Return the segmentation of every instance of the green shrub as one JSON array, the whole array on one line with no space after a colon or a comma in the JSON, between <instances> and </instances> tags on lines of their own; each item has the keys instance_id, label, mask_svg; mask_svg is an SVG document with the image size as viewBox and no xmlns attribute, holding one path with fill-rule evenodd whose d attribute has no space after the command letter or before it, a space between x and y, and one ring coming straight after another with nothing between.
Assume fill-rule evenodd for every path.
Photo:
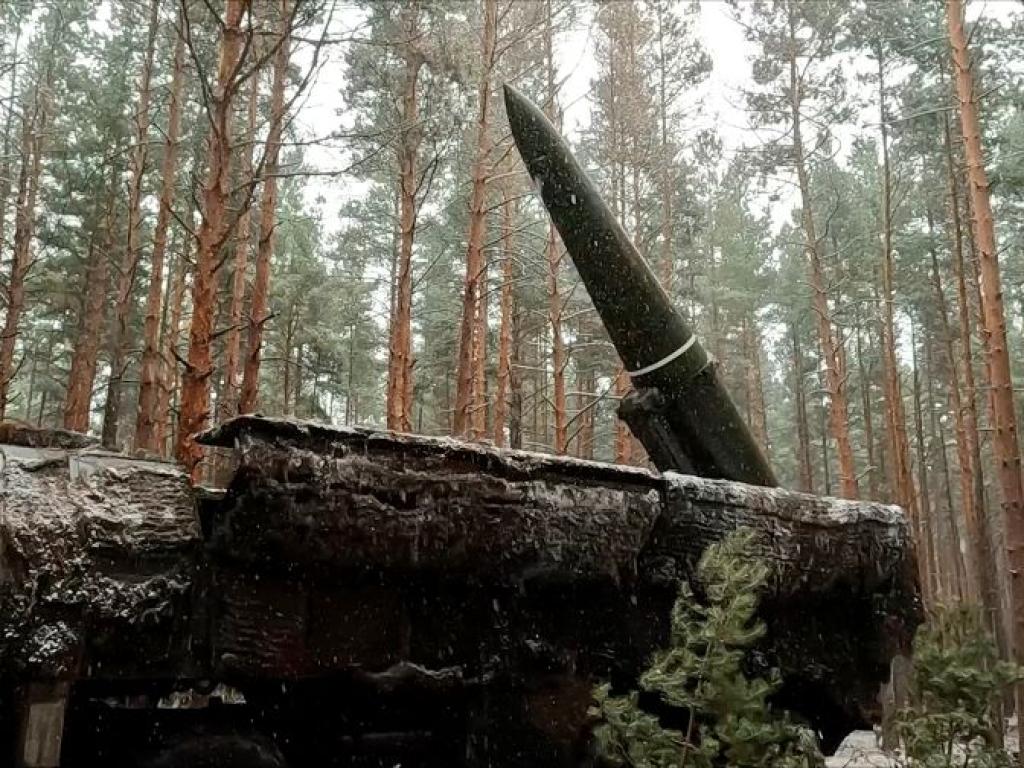
<instances>
[{"instance_id":1,"label":"green shrub","mask_svg":"<svg viewBox=\"0 0 1024 768\"><path fill-rule=\"evenodd\" d=\"M715 766L801 768L823 764L813 735L770 706L769 697L780 686L777 673L764 678L745 676L741 664L750 647L764 635L764 625L755 618L760 595L769 574L767 565L752 555L752 534L743 530L708 548L696 569L703 600L699 603L689 585L682 583L672 612L669 648L657 653L640 680L642 690L658 695L663 703L678 709L687 725L681 731L663 726L658 717L641 709L637 690L624 697L612 697L606 685L595 690L596 714L602 719L596 733L601 756L612 764L636 768L711 768Z\"/></svg>"},{"instance_id":2,"label":"green shrub","mask_svg":"<svg viewBox=\"0 0 1024 768\"><path fill-rule=\"evenodd\" d=\"M942 768L956 766L983 768L1011 765L1011 758L1002 745L999 725L1001 696L1016 682L1024 679L1024 668L999 659L996 646L977 611L968 607L943 607L934 611L925 627L919 630L915 643L909 705L897 714L896 731L903 753L901 763L918 768Z\"/></svg>"}]
</instances>

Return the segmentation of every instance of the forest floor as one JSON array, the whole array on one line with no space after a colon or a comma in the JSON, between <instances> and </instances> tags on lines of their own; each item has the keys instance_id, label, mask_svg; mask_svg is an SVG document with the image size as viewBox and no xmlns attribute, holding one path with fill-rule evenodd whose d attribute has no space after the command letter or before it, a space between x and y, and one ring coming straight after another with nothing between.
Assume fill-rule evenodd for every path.
<instances>
[{"instance_id":1,"label":"forest floor","mask_svg":"<svg viewBox=\"0 0 1024 768\"><path fill-rule=\"evenodd\" d=\"M834 755L826 759L826 768L895 768L901 764L897 757L883 752L879 745L879 739L874 731L855 731L849 735ZM1012 754L1018 750L1018 738L1015 718L1010 718L1006 730L1006 746Z\"/></svg>"},{"instance_id":2,"label":"forest floor","mask_svg":"<svg viewBox=\"0 0 1024 768\"><path fill-rule=\"evenodd\" d=\"M825 759L827 768L889 768L898 764L893 758L887 755L880 749L876 733L871 731L856 731L849 735L834 755Z\"/></svg>"}]
</instances>

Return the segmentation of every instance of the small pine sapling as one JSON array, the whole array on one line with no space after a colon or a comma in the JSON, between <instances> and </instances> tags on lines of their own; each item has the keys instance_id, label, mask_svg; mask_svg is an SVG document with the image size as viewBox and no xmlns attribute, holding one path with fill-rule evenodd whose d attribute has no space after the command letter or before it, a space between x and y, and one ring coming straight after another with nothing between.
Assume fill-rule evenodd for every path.
<instances>
[{"instance_id":1,"label":"small pine sapling","mask_svg":"<svg viewBox=\"0 0 1024 768\"><path fill-rule=\"evenodd\" d=\"M698 600L690 585L682 582L672 613L669 647L657 653L640 679L641 690L657 695L663 703L684 713L685 731L665 727L657 716L641 709L638 690L623 697L611 697L608 685L597 688L595 713L602 719L596 733L600 754L610 763L631 768L714 768L718 766L800 768L823 764L813 733L791 721L787 715L774 709L768 700L781 683L775 671L766 677L750 677L743 673L743 661L750 648L764 635L765 627L756 617L760 594L769 576L768 565L753 555L753 533L740 530L708 548L696 569L702 600Z\"/></svg>"},{"instance_id":2,"label":"small pine sapling","mask_svg":"<svg viewBox=\"0 0 1024 768\"><path fill-rule=\"evenodd\" d=\"M1000 699L1014 683L1024 679L1024 668L1010 662L1000 660L996 646L977 610L966 606L937 608L915 640L910 704L897 715L896 730L903 752L902 763L917 768L952 768L956 766L991 768L1011 765L1011 757L1003 746L999 727Z\"/></svg>"}]
</instances>

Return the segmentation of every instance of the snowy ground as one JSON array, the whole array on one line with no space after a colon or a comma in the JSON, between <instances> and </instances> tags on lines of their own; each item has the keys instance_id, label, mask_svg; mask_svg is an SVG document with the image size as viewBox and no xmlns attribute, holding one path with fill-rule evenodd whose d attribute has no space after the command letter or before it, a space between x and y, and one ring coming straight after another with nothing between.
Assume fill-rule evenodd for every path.
<instances>
[{"instance_id":1,"label":"snowy ground","mask_svg":"<svg viewBox=\"0 0 1024 768\"><path fill-rule=\"evenodd\" d=\"M871 731L854 731L843 743L834 755L826 759L826 768L894 768L900 764L881 750L875 733ZM1006 730L1006 745L1012 753L1017 751L1017 738L1016 718L1010 718Z\"/></svg>"},{"instance_id":2,"label":"snowy ground","mask_svg":"<svg viewBox=\"0 0 1024 768\"><path fill-rule=\"evenodd\" d=\"M891 759L880 750L875 733L870 731L857 731L849 735L834 755L826 759L826 768L890 768L897 764Z\"/></svg>"}]
</instances>

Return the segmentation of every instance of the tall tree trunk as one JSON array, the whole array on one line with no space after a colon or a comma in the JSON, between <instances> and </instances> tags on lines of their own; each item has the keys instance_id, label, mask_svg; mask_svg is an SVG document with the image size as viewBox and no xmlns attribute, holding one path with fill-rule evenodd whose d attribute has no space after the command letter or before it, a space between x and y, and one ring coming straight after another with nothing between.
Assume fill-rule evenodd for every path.
<instances>
[{"instance_id":1,"label":"tall tree trunk","mask_svg":"<svg viewBox=\"0 0 1024 768\"><path fill-rule=\"evenodd\" d=\"M500 302L500 311L495 402L493 416L493 438L496 446L505 448L506 442L505 435L512 370L511 352L514 315L514 266L515 252L513 238L514 201L506 196L501 207L501 222L502 260Z\"/></svg>"},{"instance_id":2,"label":"tall tree trunk","mask_svg":"<svg viewBox=\"0 0 1024 768\"><path fill-rule=\"evenodd\" d=\"M954 433L959 471L959 479L961 514L970 547L970 578L967 587L970 593L982 598L981 584L983 580L980 573L981 569L986 567L982 559L988 552L983 542L974 493L974 466L971 446L966 425L968 417L968 411L961 395L957 359L954 347L954 332L949 325L949 310L942 284L937 255L933 247L930 252L932 271L932 280L935 293L936 309L942 326L943 346L949 378L948 395L954 420ZM930 210L928 216L930 231L932 226ZM968 329L968 346L970 341Z\"/></svg>"},{"instance_id":3,"label":"tall tree trunk","mask_svg":"<svg viewBox=\"0 0 1024 768\"><path fill-rule=\"evenodd\" d=\"M921 522L917 520L917 505L912 474L910 450L906 429L906 423L895 338L893 261L892 242L892 221L893 211L886 108L885 103L884 58L880 52L876 52L878 67L880 130L882 155L882 261L881 265L882 351L885 387L887 423L898 503L905 509L911 519L918 522L917 529L923 534ZM921 541L921 545L927 547L927 542ZM928 566L926 561L923 566L926 570Z\"/></svg>"},{"instance_id":4,"label":"tall tree trunk","mask_svg":"<svg viewBox=\"0 0 1024 768\"><path fill-rule=\"evenodd\" d=\"M671 296L673 277L674 258L672 250L673 242L673 159L669 141L669 103L666 64L667 58L664 15L667 9L660 4L655 4L655 10L657 27L658 61L658 105L660 129L661 199L661 260L660 281L665 292Z\"/></svg>"},{"instance_id":5,"label":"tall tree trunk","mask_svg":"<svg viewBox=\"0 0 1024 768\"><path fill-rule=\"evenodd\" d=\"M487 407L488 399L486 373L487 343L488 334L487 319L488 308L487 279L487 263L484 257L478 282L478 290L474 323L472 365L472 391L469 436L471 440L477 440L485 437L487 433Z\"/></svg>"},{"instance_id":6,"label":"tall tree trunk","mask_svg":"<svg viewBox=\"0 0 1024 768\"><path fill-rule=\"evenodd\" d=\"M596 408L598 404L599 398L595 393L596 388L595 373L594 368L589 368L587 378L587 391L589 395L588 410L584 417L584 423L581 428L581 457L590 460L595 459L595 446Z\"/></svg>"},{"instance_id":7,"label":"tall tree trunk","mask_svg":"<svg viewBox=\"0 0 1024 768\"><path fill-rule=\"evenodd\" d=\"M923 583L926 587L925 596L935 602L940 591L939 578L941 564L938 554L940 550L939 527L932 513L928 473L928 458L924 434L918 355L916 333L912 325L913 391L914 419L915 439L918 456L918 484L920 491L920 504L919 513L925 554L926 552Z\"/></svg>"},{"instance_id":8,"label":"tall tree trunk","mask_svg":"<svg viewBox=\"0 0 1024 768\"><path fill-rule=\"evenodd\" d=\"M632 447L631 434L627 425L620 419L615 419L614 462L620 464L630 464L632 460ZM630 390L629 378L624 368L620 364L614 380L614 393L617 399L621 400Z\"/></svg>"},{"instance_id":9,"label":"tall tree trunk","mask_svg":"<svg viewBox=\"0 0 1024 768\"><path fill-rule=\"evenodd\" d=\"M618 107L622 89L619 88L620 70L617 66L618 56L612 54L609 58L608 85L609 89L608 104L609 115L608 119L611 145L612 208L617 211L618 217L623 227L627 228L626 180L623 143L622 110ZM631 464L631 433L626 423L616 417L614 423L613 455L615 463L624 464ZM620 360L615 356L616 366L612 391L618 403L630 392L630 384L628 376Z\"/></svg>"},{"instance_id":10,"label":"tall tree trunk","mask_svg":"<svg viewBox=\"0 0 1024 768\"><path fill-rule=\"evenodd\" d=\"M268 319L270 275L275 233L275 218L277 202L277 178L285 115L285 92L290 46L289 14L290 0L279 0L279 35L281 39L274 56L273 77L270 99L270 119L264 157L264 175L260 205L259 234L247 332L246 354L238 408L239 413L251 413L256 410L259 396L259 374L261 362L264 326Z\"/></svg>"},{"instance_id":11,"label":"tall tree trunk","mask_svg":"<svg viewBox=\"0 0 1024 768\"><path fill-rule=\"evenodd\" d=\"M879 500L887 501L892 499L892 483L890 479L889 463L888 456L890 449L888 442L888 432L885 428L876 430L877 438L874 452L877 458L878 466L879 490ZM883 383L879 383L879 389L884 389Z\"/></svg>"},{"instance_id":12,"label":"tall tree trunk","mask_svg":"<svg viewBox=\"0 0 1024 768\"><path fill-rule=\"evenodd\" d=\"M988 420L985 425L978 407L978 436L979 450L984 452L986 444L989 444L994 423L991 371L988 363L990 356L990 339L985 327L980 270L980 261L975 231L976 227L969 195L965 192L969 183L964 180L962 201L966 219L969 223L967 240L969 247L969 255L965 266L970 308L975 341L978 345L981 359L976 374L980 374L980 383L977 387L978 398L985 401ZM991 506L988 486L983 483L981 492L985 498L985 508L991 513ZM993 531L998 530L998 525L989 516L988 523ZM1000 550L1002 545L993 539L993 546Z\"/></svg>"},{"instance_id":13,"label":"tall tree trunk","mask_svg":"<svg viewBox=\"0 0 1024 768\"><path fill-rule=\"evenodd\" d=\"M515 449L521 449L523 444L523 380L521 372L522 346L523 341L522 316L521 310L517 306L512 314L511 343L509 366L509 413L508 417L509 435L509 447Z\"/></svg>"},{"instance_id":14,"label":"tall tree trunk","mask_svg":"<svg viewBox=\"0 0 1024 768\"><path fill-rule=\"evenodd\" d=\"M202 193L202 215L198 233L192 288L192 316L190 326L188 355L182 378L180 417L175 455L194 479L198 479L203 450L195 441L195 435L208 425L210 416L210 383L213 367L211 343L214 333L213 326L220 250L231 234L230 214L227 208L230 196L230 162L232 150L232 103L236 90L245 33L242 28L242 19L249 6L249 0L226 0L216 82L211 91L209 108L208 167Z\"/></svg>"},{"instance_id":15,"label":"tall tree trunk","mask_svg":"<svg viewBox=\"0 0 1024 768\"><path fill-rule=\"evenodd\" d=\"M568 435L565 372L568 362L562 326L562 298L559 286L559 275L563 253L554 227L549 220L546 248L548 314L552 337L552 409L554 422L553 449L556 454L565 454L568 447ZM544 37L546 89L547 97L545 111L554 124L559 125L555 86L555 65L553 55L553 39L551 1L547 0Z\"/></svg>"},{"instance_id":16,"label":"tall tree trunk","mask_svg":"<svg viewBox=\"0 0 1024 768\"><path fill-rule=\"evenodd\" d=\"M796 41L795 20L790 8L788 63L789 67L794 156L801 198L804 247L810 270L810 281L813 294L813 305L825 369L825 387L829 397L829 418L830 430L837 447L840 488L839 492L844 497L853 499L859 496L858 480L849 429L847 381L841 335L834 330L821 254L821 243L816 232L809 176L807 169L802 136L801 85L796 55Z\"/></svg>"},{"instance_id":17,"label":"tall tree trunk","mask_svg":"<svg viewBox=\"0 0 1024 768\"><path fill-rule=\"evenodd\" d=\"M576 398L577 406L577 413L575 417L579 422L576 428L576 454L579 458L594 459L594 411L597 401L594 395L595 384L593 367L584 367L577 366L576 386L577 392Z\"/></svg>"},{"instance_id":18,"label":"tall tree trunk","mask_svg":"<svg viewBox=\"0 0 1024 768\"><path fill-rule=\"evenodd\" d=\"M161 364L159 370L158 396L154 409L154 426L153 447L161 455L168 455L168 436L174 434L171 407L173 396L178 387L179 373L177 348L181 333L187 285L187 264L183 255L178 255L172 274L169 303L170 307L168 322L161 341Z\"/></svg>"},{"instance_id":19,"label":"tall tree trunk","mask_svg":"<svg viewBox=\"0 0 1024 768\"><path fill-rule=\"evenodd\" d=\"M720 369L721 375L725 376L729 357L725 348L725 338L727 334L723 317L724 313L719 300L719 293L721 285L721 280L719 276L719 257L713 244L709 242L708 249L707 267L709 275L709 287L707 301L708 323L712 352L712 356ZM709 225L710 230L714 229L713 220ZM712 210L711 214L712 220L714 215Z\"/></svg>"},{"instance_id":20,"label":"tall tree trunk","mask_svg":"<svg viewBox=\"0 0 1024 768\"><path fill-rule=\"evenodd\" d=\"M537 334L534 352L535 374L533 401L533 411L534 415L533 434L534 442L546 446L551 446L550 429L550 409L546 407L550 400L549 393L548 372L546 364L547 356L547 349L543 346L546 341L546 335Z\"/></svg>"},{"instance_id":21,"label":"tall tree trunk","mask_svg":"<svg viewBox=\"0 0 1024 768\"><path fill-rule=\"evenodd\" d=\"M174 202L185 73L185 42L183 30L176 30L173 65L161 173L161 191L158 214L154 232L149 281L145 309L143 351L140 372L140 383L134 443L136 449L161 454L164 446L157 436L159 418L157 405L162 374L161 368L162 362L160 332L161 298L164 280L164 264L168 234ZM178 19L179 28L184 25L183 12L179 12Z\"/></svg>"},{"instance_id":22,"label":"tall tree trunk","mask_svg":"<svg viewBox=\"0 0 1024 768\"><path fill-rule=\"evenodd\" d=\"M5 249L7 245L6 238L7 206L11 191L12 166L11 161L11 128L16 122L13 110L9 110L7 118L4 122L4 132L2 146L2 164L0 164L0 249ZM13 45L8 93L13 95L17 93L17 79L19 68L19 49L22 25L18 23Z\"/></svg>"},{"instance_id":23,"label":"tall tree trunk","mask_svg":"<svg viewBox=\"0 0 1024 768\"><path fill-rule=\"evenodd\" d=\"M23 118L21 148L21 167L19 175L16 221L11 268L6 289L7 309L3 328L0 332L0 421L5 417L11 383L15 374L14 357L20 320L25 304L26 279L31 266L31 242L33 237L44 133L47 128L48 114L47 104L49 83L41 89L38 85L34 90L31 107L27 105Z\"/></svg>"},{"instance_id":24,"label":"tall tree trunk","mask_svg":"<svg viewBox=\"0 0 1024 768\"><path fill-rule=\"evenodd\" d=\"M47 379L51 378L50 370L53 358L53 349L55 341L55 335L52 331L47 333L46 351L43 357L43 369L41 374L43 378ZM42 427L49 394L48 388L44 388L41 393L39 406L36 412L35 421L37 427ZM34 369L38 364L38 356L35 356L33 362ZM27 415L27 419L31 419L31 410Z\"/></svg>"},{"instance_id":25,"label":"tall tree trunk","mask_svg":"<svg viewBox=\"0 0 1024 768\"><path fill-rule=\"evenodd\" d=\"M1006 554L1009 568L1013 642L1017 662L1024 662L1024 484L1022 480L1020 451L1000 273L987 175L985 166L970 57L964 32L963 10L960 0L947 0L947 18L953 58L971 202L975 218L974 229L978 247L983 323L988 343L988 366L990 379L993 422L993 448L1001 492L1006 534ZM1018 689L1018 713L1024 701L1024 692Z\"/></svg>"},{"instance_id":26,"label":"tall tree trunk","mask_svg":"<svg viewBox=\"0 0 1024 768\"><path fill-rule=\"evenodd\" d=\"M355 324L349 326L348 351L348 362L346 374L347 379L346 384L344 419L344 424L349 425L355 423L356 411L356 405L354 397L354 371L355 349Z\"/></svg>"},{"instance_id":27,"label":"tall tree trunk","mask_svg":"<svg viewBox=\"0 0 1024 768\"><path fill-rule=\"evenodd\" d=\"M23 420L30 423L32 419L32 406L34 401L35 391L35 384L38 366L38 352L32 338L26 339L26 350L25 359L31 359L29 371L24 407ZM27 348L30 343L32 345L31 349Z\"/></svg>"},{"instance_id":28,"label":"tall tree trunk","mask_svg":"<svg viewBox=\"0 0 1024 768\"><path fill-rule=\"evenodd\" d=\"M742 321L742 330L746 361L745 374L748 406L750 414L750 423L754 436L767 456L769 451L767 420L760 355L761 339L753 317L745 317Z\"/></svg>"},{"instance_id":29,"label":"tall tree trunk","mask_svg":"<svg viewBox=\"0 0 1024 768\"><path fill-rule=\"evenodd\" d=\"M303 375L305 372L305 344L300 341L294 345L295 353L293 367L294 388L293 390L291 415L298 417L302 417L301 408L303 399L302 395L304 383ZM296 311L296 319L293 331L294 335L298 336L299 324L302 316L300 311Z\"/></svg>"},{"instance_id":30,"label":"tall tree trunk","mask_svg":"<svg viewBox=\"0 0 1024 768\"><path fill-rule=\"evenodd\" d=\"M294 347L294 341L297 318L297 312L294 304L289 304L284 326L283 353L281 358L282 404L281 411L285 417L294 415L294 407L292 397L292 351Z\"/></svg>"},{"instance_id":31,"label":"tall tree trunk","mask_svg":"<svg viewBox=\"0 0 1024 768\"><path fill-rule=\"evenodd\" d=\"M147 39L139 82L138 97L133 118L134 126L134 145L129 156L130 179L127 212L127 243L122 252L110 339L110 367L102 433L102 444L109 449L117 449L122 403L123 379L128 363L129 327L134 306L133 295L140 256L140 248L142 217L141 205L143 180L148 156L149 111L152 75L159 18L160 0L150 0Z\"/></svg>"},{"instance_id":32,"label":"tall tree trunk","mask_svg":"<svg viewBox=\"0 0 1024 768\"><path fill-rule=\"evenodd\" d=\"M398 137L397 153L400 191L399 227L401 231L394 316L391 326L387 396L387 427L392 430L411 431L411 402L413 362L412 355L412 258L417 216L416 197L418 189L417 168L418 151L422 136L418 112L418 78L424 63L424 57L418 45L419 31L419 3L413 0L405 5L402 14L403 43L399 47L400 55L404 60L404 68L401 117L403 125Z\"/></svg>"},{"instance_id":33,"label":"tall tree trunk","mask_svg":"<svg viewBox=\"0 0 1024 768\"><path fill-rule=\"evenodd\" d=\"M937 370L933 348L935 340L933 333L925 344L925 369L924 380L927 384L929 431L929 441L932 446L937 446L937 454L943 479L944 513L941 517L945 527L945 555L943 560L952 566L947 570L946 597L963 602L969 596L967 570L963 544L969 537L962 535L962 523L959 519L954 501L953 485L945 438L945 431L941 422L936 416L936 383L942 374ZM935 525L939 526L939 517L937 513ZM971 601L978 603L975 596Z\"/></svg>"},{"instance_id":34,"label":"tall tree trunk","mask_svg":"<svg viewBox=\"0 0 1024 768\"><path fill-rule=\"evenodd\" d=\"M865 360L862 341L862 329L858 326L855 336L862 409L864 416L864 440L867 453L868 465L866 469L869 486L869 499L878 500L878 470L875 465L873 408L871 398L871 385L870 366L865 365Z\"/></svg>"},{"instance_id":35,"label":"tall tree trunk","mask_svg":"<svg viewBox=\"0 0 1024 768\"><path fill-rule=\"evenodd\" d=\"M562 300L558 278L562 254L557 241L557 235L553 228L549 228L546 250L547 278L548 318L552 335L552 406L554 429L552 448L556 454L566 454L568 437L565 373L567 365L567 353L562 328ZM623 393L628 390L628 381L623 370L619 378L625 382Z\"/></svg>"},{"instance_id":36,"label":"tall tree trunk","mask_svg":"<svg viewBox=\"0 0 1024 768\"><path fill-rule=\"evenodd\" d=\"M239 181L245 198L235 234L234 255L228 323L224 349L224 378L223 391L218 403L218 417L222 422L236 413L241 381L240 359L241 329L245 297L246 275L251 245L251 208L248 199L256 182L253 165L253 148L255 137L259 87L259 78L253 77L250 83L247 108L247 119Z\"/></svg>"},{"instance_id":37,"label":"tall tree trunk","mask_svg":"<svg viewBox=\"0 0 1024 768\"><path fill-rule=\"evenodd\" d=\"M790 333L793 375L794 381L793 387L795 410L794 415L797 427L797 457L799 489L807 493L812 493L814 489L813 480L813 464L811 454L811 441L804 383L804 373L803 356L800 348L798 331L797 327L790 327Z\"/></svg>"},{"instance_id":38,"label":"tall tree trunk","mask_svg":"<svg viewBox=\"0 0 1024 768\"><path fill-rule=\"evenodd\" d=\"M458 353L456 400L453 427L457 435L479 436L475 411L481 407L476 381L478 377L477 368L483 362L475 360L481 347L479 336L485 332L481 308L484 290L482 280L485 268L483 247L486 227L487 186L491 173L489 155L491 147L489 116L490 108L491 77L495 60L497 24L497 0L484 0L484 18L481 57L481 72L478 87L478 106L476 144L472 170L472 187L469 212L469 226Z\"/></svg>"},{"instance_id":39,"label":"tall tree trunk","mask_svg":"<svg viewBox=\"0 0 1024 768\"><path fill-rule=\"evenodd\" d=\"M955 265L962 330L967 342L962 343L961 353L964 365L968 420L965 425L971 445L974 471L974 502L976 507L980 541L978 550L984 552L984 570L979 572L983 579L982 588L986 597L982 601L1004 651L1008 654L1010 646L1005 606L1002 597L1009 592L1003 588L999 552L1002 545L994 512L991 507L985 480L983 452L983 429L979 400L985 392L990 424L994 421L988 363L988 336L984 333L977 257L974 237L969 234L970 257L965 260L962 251ZM971 346L973 340L979 340L983 362L980 366L981 382L977 382ZM969 203L965 208L968 221L971 217ZM975 331L981 339L972 338Z\"/></svg>"},{"instance_id":40,"label":"tall tree trunk","mask_svg":"<svg viewBox=\"0 0 1024 768\"><path fill-rule=\"evenodd\" d=\"M829 496L833 495L829 449L828 448L828 419L830 414L828 407L820 406L820 429L821 449L822 471L824 491L824 495Z\"/></svg>"},{"instance_id":41,"label":"tall tree trunk","mask_svg":"<svg viewBox=\"0 0 1024 768\"><path fill-rule=\"evenodd\" d=\"M105 215L99 219L90 240L82 320L73 351L64 406L63 427L67 429L82 432L88 431L92 394L98 360L107 294L109 254L108 250L113 212L113 193L108 195ZM101 231L106 233L103 244L97 246Z\"/></svg>"},{"instance_id":42,"label":"tall tree trunk","mask_svg":"<svg viewBox=\"0 0 1024 768\"><path fill-rule=\"evenodd\" d=\"M631 138L632 161L631 176L632 197L633 233L634 242L640 242L641 235L642 209L643 210L640 187L640 173L641 167L646 161L639 145L635 130ZM647 459L646 452L642 444L628 428L625 433L630 443L629 455L631 464L635 466L643 466ZM635 38L636 30L631 23L628 28L629 32L629 67L631 72L637 72L636 53L638 45ZM627 391L632 388L632 384L627 375Z\"/></svg>"}]
</instances>

